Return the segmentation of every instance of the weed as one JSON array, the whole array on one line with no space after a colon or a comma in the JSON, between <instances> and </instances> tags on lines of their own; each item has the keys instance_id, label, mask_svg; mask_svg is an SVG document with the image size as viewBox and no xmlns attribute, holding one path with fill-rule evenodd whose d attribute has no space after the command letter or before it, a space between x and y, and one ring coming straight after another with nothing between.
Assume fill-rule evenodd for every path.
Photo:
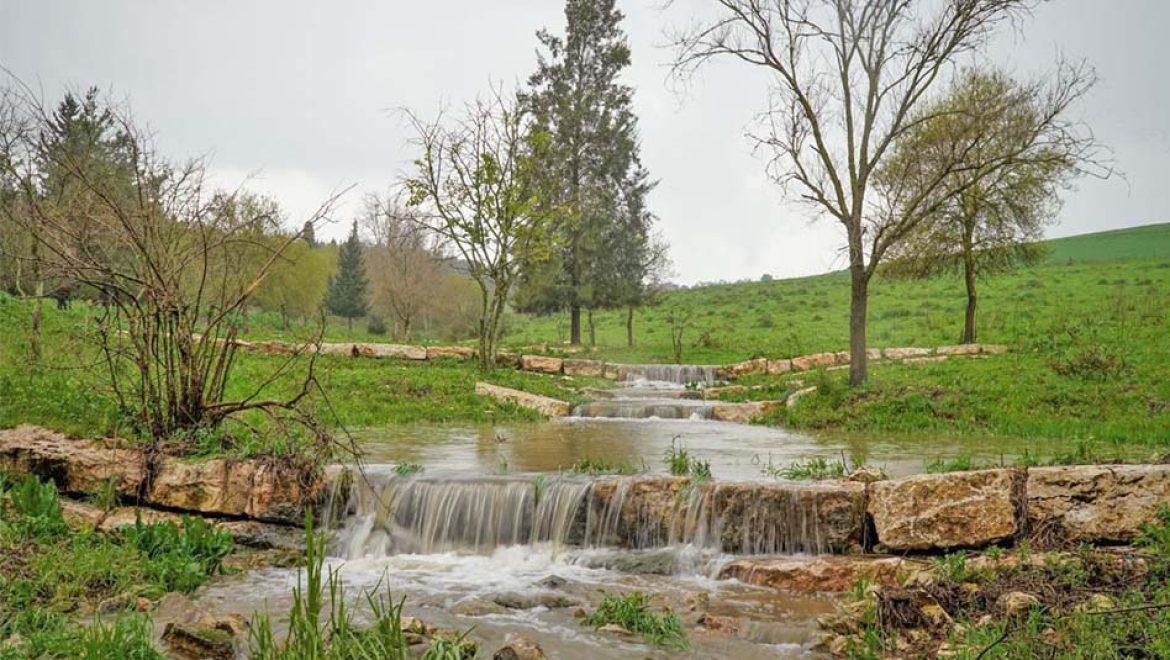
<instances>
[{"instance_id":1,"label":"weed","mask_svg":"<svg viewBox=\"0 0 1170 660\"><path fill-rule=\"evenodd\" d=\"M709 460L703 460L692 456L676 435L672 441L671 445L664 453L664 462L672 476L686 476L699 481L708 480L712 477Z\"/></svg>"},{"instance_id":2,"label":"weed","mask_svg":"<svg viewBox=\"0 0 1170 660\"><path fill-rule=\"evenodd\" d=\"M969 471L978 469L972 457L968 455L962 455L948 460L940 457L933 460L925 466L926 472L931 473L939 473Z\"/></svg>"},{"instance_id":3,"label":"weed","mask_svg":"<svg viewBox=\"0 0 1170 660\"><path fill-rule=\"evenodd\" d=\"M655 645L678 650L684 650L689 648L679 616L671 611L657 612L650 610L650 595L636 591L625 595L604 594L601 602L596 610L585 618L585 623L596 628L611 624L617 625L633 633L642 635Z\"/></svg>"},{"instance_id":4,"label":"weed","mask_svg":"<svg viewBox=\"0 0 1170 660\"><path fill-rule=\"evenodd\" d=\"M815 457L781 466L774 465L770 455L768 462L760 468L762 475L774 478L797 481L802 480L822 480L843 478L849 471L844 459L838 460L830 460L823 457Z\"/></svg>"},{"instance_id":5,"label":"weed","mask_svg":"<svg viewBox=\"0 0 1170 660\"><path fill-rule=\"evenodd\" d=\"M222 572L223 560L231 552L233 541L230 532L219 528L198 517L183 516L182 527L171 521L144 524L139 516L134 525L121 528L127 542L153 561L150 570L154 577L168 589L187 593L194 590L210 576Z\"/></svg>"},{"instance_id":6,"label":"weed","mask_svg":"<svg viewBox=\"0 0 1170 660\"><path fill-rule=\"evenodd\" d=\"M584 457L572 464L568 470L571 474L594 475L612 474L629 475L637 473L638 469L628 462L612 463L603 459Z\"/></svg>"},{"instance_id":7,"label":"weed","mask_svg":"<svg viewBox=\"0 0 1170 660\"><path fill-rule=\"evenodd\" d=\"M401 463L395 466L394 470L397 475L401 477L411 476L420 472L424 469L422 465L418 463L409 462L407 463Z\"/></svg>"}]
</instances>

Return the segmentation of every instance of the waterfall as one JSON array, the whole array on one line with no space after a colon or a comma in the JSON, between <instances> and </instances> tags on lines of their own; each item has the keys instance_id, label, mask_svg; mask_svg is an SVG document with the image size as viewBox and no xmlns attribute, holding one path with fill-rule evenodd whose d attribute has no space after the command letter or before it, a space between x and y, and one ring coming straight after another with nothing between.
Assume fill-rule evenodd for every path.
<instances>
[{"instance_id":1,"label":"waterfall","mask_svg":"<svg viewBox=\"0 0 1170 660\"><path fill-rule=\"evenodd\" d=\"M439 478L376 474L353 485L347 523L334 537L334 551L346 557L411 553L464 552L486 554L501 546L550 544L554 547L576 546L638 550L683 546L743 555L839 552L860 533L861 514L836 491L796 484L695 482L673 477L604 477L592 480L576 477L522 477ZM834 510L822 510L822 498L834 498Z\"/></svg>"},{"instance_id":2,"label":"waterfall","mask_svg":"<svg viewBox=\"0 0 1170 660\"><path fill-rule=\"evenodd\" d=\"M627 419L647 419L651 418L666 419L711 419L713 408L712 404L700 401L667 399L636 399L632 398L590 402L576 406L572 411L572 417Z\"/></svg>"},{"instance_id":3,"label":"waterfall","mask_svg":"<svg viewBox=\"0 0 1170 660\"><path fill-rule=\"evenodd\" d=\"M672 383L678 385L686 385L694 383L704 385L714 383L717 379L717 367L709 365L681 365L647 364L645 365L623 365L622 370L626 381L635 381L642 380L656 382Z\"/></svg>"}]
</instances>

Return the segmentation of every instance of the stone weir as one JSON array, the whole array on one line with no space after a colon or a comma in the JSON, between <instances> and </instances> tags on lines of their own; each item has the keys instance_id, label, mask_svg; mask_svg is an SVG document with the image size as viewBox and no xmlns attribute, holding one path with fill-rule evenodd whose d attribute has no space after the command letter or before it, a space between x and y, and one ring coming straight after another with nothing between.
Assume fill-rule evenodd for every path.
<instances>
[{"instance_id":1,"label":"stone weir","mask_svg":"<svg viewBox=\"0 0 1170 660\"><path fill-rule=\"evenodd\" d=\"M750 555L842 552L862 548L864 527L864 484L845 482L831 484L695 482L684 478L648 476L599 478L502 476L442 478L373 473L354 482L348 506L349 520L336 537L337 552L348 557L409 553L460 552L486 553L503 546L549 543L558 546L635 549L640 550L690 544L718 552Z\"/></svg>"},{"instance_id":2,"label":"stone weir","mask_svg":"<svg viewBox=\"0 0 1170 660\"><path fill-rule=\"evenodd\" d=\"M1098 465L1009 468L921 475L865 484L850 481L802 482L717 482L653 475L590 478L559 475L444 477L423 474L406 477L372 468L363 478L351 479L347 468L335 467L307 482L296 472L258 460L158 460L148 478L143 453L124 442L75 440L34 426L0 431L0 471L52 479L65 494L96 494L111 484L122 501L172 512L189 512L227 520L252 520L289 525L300 525L307 509L320 517L347 510L341 534L348 553L486 551L504 545L547 543L572 546L642 549L688 544L732 554L849 553L864 549L901 553L927 553L1011 543L1023 538L1060 543L1128 543L1170 503L1170 464Z\"/></svg>"}]
</instances>

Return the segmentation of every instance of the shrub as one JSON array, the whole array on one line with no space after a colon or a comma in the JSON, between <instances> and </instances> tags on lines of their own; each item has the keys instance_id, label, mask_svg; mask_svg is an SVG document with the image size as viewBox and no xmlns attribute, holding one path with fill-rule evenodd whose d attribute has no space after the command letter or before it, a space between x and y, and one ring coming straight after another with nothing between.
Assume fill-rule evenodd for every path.
<instances>
[{"instance_id":1,"label":"shrub","mask_svg":"<svg viewBox=\"0 0 1170 660\"><path fill-rule=\"evenodd\" d=\"M384 320L381 316L370 316L367 323L367 330L370 335L385 335L387 332L387 327Z\"/></svg>"},{"instance_id":2,"label":"shrub","mask_svg":"<svg viewBox=\"0 0 1170 660\"><path fill-rule=\"evenodd\" d=\"M62 515L57 488L50 480L42 484L38 478L29 474L25 479L10 489L10 500L13 508L18 517L16 524L28 536L50 536L64 532L67 527Z\"/></svg>"},{"instance_id":3,"label":"shrub","mask_svg":"<svg viewBox=\"0 0 1170 660\"><path fill-rule=\"evenodd\" d=\"M208 523L201 518L183 516L181 527L172 521L144 524L139 516L134 525L123 528L124 539L151 560L148 572L169 590L189 592L201 585L209 576L222 572L223 559L231 552L233 542L230 532Z\"/></svg>"}]
</instances>

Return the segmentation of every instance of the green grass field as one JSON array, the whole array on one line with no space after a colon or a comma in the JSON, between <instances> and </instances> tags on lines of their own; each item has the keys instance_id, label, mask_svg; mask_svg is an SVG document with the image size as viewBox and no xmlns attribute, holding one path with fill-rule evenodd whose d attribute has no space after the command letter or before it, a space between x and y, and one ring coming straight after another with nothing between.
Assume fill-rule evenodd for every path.
<instances>
[{"instance_id":1,"label":"green grass field","mask_svg":"<svg viewBox=\"0 0 1170 660\"><path fill-rule=\"evenodd\" d=\"M813 277L709 286L668 294L660 305L639 311L636 320L636 347L627 348L623 311L596 312L597 356L624 362L673 362L666 312L674 305L691 311L691 323L684 336L684 363L728 363L756 357L784 357L847 348L849 284L846 273L838 272ZM1050 241L1052 250L1044 264L988 277L980 283L979 341L1014 344L1030 342L1056 326L1084 319L1104 318L1124 322L1151 315L1165 321L1170 297L1170 224L1161 224ZM879 277L872 283L867 339L872 347L955 344L961 333L966 300L961 277L941 277L923 281L893 280ZM560 343L567 337L567 314L538 317L517 316L510 318L506 343L519 346L543 342Z\"/></svg>"}]
</instances>

